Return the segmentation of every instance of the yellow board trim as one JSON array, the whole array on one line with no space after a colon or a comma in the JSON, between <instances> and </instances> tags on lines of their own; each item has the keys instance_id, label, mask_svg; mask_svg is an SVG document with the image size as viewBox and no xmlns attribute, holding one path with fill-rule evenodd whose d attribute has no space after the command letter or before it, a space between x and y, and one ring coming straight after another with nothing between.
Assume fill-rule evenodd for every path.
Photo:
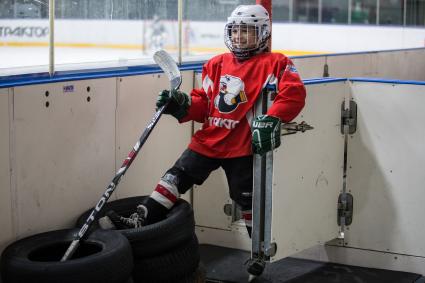
<instances>
[{"instance_id":1,"label":"yellow board trim","mask_svg":"<svg viewBox=\"0 0 425 283\"><path fill-rule=\"evenodd\" d=\"M144 50L144 44L109 44L87 43L67 43L59 42L55 43L55 47L70 48L94 48L117 49ZM0 42L0 46L7 47L48 47L48 42ZM290 56L308 55L327 54L324 52L319 52L299 50L288 50L276 49L272 51ZM212 53L218 53L225 52L228 50L225 48L203 47L192 47L188 50L193 52ZM169 46L164 48L170 50L177 48L174 46ZM187 50L187 48L184 49Z\"/></svg>"}]
</instances>

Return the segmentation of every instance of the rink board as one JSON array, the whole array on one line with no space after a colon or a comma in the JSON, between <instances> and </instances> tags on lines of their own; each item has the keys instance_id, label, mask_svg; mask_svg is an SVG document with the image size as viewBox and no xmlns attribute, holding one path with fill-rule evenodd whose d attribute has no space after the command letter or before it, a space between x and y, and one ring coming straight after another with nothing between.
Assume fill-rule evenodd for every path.
<instances>
[{"instance_id":1,"label":"rink board","mask_svg":"<svg viewBox=\"0 0 425 283\"><path fill-rule=\"evenodd\" d=\"M1 131L0 140L0 206L0 227L2 227L2 231L0 234L0 252L13 238L13 232L14 228L13 223L13 217L14 210L12 206L12 201L13 193L11 189L11 170L10 162L11 164L10 145L10 122L9 118L11 114L9 111L9 92L12 90L6 89L0 89L0 133Z\"/></svg>"},{"instance_id":2,"label":"rink board","mask_svg":"<svg viewBox=\"0 0 425 283\"><path fill-rule=\"evenodd\" d=\"M423 242L425 235L425 228L423 221L425 197L424 192L425 176L423 172L425 161L425 128L423 124L425 117L423 106L425 102L425 84L405 84L401 82L370 82L353 80L351 84L351 96L358 106L358 131L349 139L347 183L354 197L354 210L353 223L347 233L346 246L392 253L425 257L425 246Z\"/></svg>"},{"instance_id":3,"label":"rink board","mask_svg":"<svg viewBox=\"0 0 425 283\"><path fill-rule=\"evenodd\" d=\"M337 237L338 233L337 216L337 200L339 193L342 188L343 170L344 139L340 131L341 115L341 105L348 94L347 81L341 81L328 83L306 84L307 93L306 106L294 120L299 123L305 121L315 128L304 133L283 136L282 145L274 152L273 159L272 221L271 234L271 241L277 244L277 251L270 261L274 261L289 256L317 244L322 244Z\"/></svg>"}]
</instances>

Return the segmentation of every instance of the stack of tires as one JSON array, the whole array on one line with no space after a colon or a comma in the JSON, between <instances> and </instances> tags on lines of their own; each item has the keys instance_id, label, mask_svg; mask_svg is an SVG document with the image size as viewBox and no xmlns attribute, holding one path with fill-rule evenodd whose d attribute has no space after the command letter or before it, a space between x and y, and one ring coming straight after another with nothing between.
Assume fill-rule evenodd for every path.
<instances>
[{"instance_id":1,"label":"stack of tires","mask_svg":"<svg viewBox=\"0 0 425 283\"><path fill-rule=\"evenodd\" d=\"M193 275L196 271L198 267L200 259L198 241L194 231L195 224L193 211L190 204L183 199L179 199L164 220L144 227L133 229L117 230L128 239L132 248L134 265L133 273L132 274L134 283L157 282L193 283ZM108 202L99 214L99 218L104 216L107 211L112 210L123 216L128 217L143 200L146 196L120 199L116 201ZM81 227L91 212L91 208L83 214L77 221L77 226ZM95 221L91 229L99 229L98 221Z\"/></svg>"},{"instance_id":2,"label":"stack of tires","mask_svg":"<svg viewBox=\"0 0 425 283\"><path fill-rule=\"evenodd\" d=\"M194 231L194 215L190 204L183 200L179 200L164 220L141 228L120 230L101 230L96 219L88 232L89 236L78 249L76 253L71 260L64 262L59 261L78 229L50 232L33 236L16 242L8 247L2 255L1 268L3 283L18 282L43 282L116 283L197 283L204 282L202 269L199 265L200 259L198 241ZM96 218L103 217L108 210L115 210L119 215L128 216L134 212L137 205L142 202L145 197L132 197L108 202ZM91 209L81 215L77 221L77 227L81 227L85 222L91 211Z\"/></svg>"},{"instance_id":3,"label":"stack of tires","mask_svg":"<svg viewBox=\"0 0 425 283\"><path fill-rule=\"evenodd\" d=\"M132 274L133 260L129 243L127 239L116 231L96 231L90 234L86 240L81 243L71 260L61 262L60 260L77 233L78 229L52 231L35 235L18 241L8 246L2 254L0 269L3 283L92 283L96 282L111 283L127 283Z\"/></svg>"}]
</instances>

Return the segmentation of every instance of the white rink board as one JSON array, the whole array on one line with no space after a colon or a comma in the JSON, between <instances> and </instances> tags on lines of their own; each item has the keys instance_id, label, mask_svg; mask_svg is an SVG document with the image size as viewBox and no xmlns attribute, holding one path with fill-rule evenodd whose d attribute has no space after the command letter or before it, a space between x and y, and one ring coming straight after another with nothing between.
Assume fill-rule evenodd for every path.
<instances>
[{"instance_id":1,"label":"white rink board","mask_svg":"<svg viewBox=\"0 0 425 283\"><path fill-rule=\"evenodd\" d=\"M194 186L194 201L195 221L197 226L207 227L225 230L232 230L232 217L225 214L223 209L225 204L231 204L232 201L229 195L227 180L223 169L219 167L219 169L211 173L207 180L200 186Z\"/></svg>"},{"instance_id":2,"label":"white rink board","mask_svg":"<svg viewBox=\"0 0 425 283\"><path fill-rule=\"evenodd\" d=\"M174 163L187 146L191 136L191 122L180 124L172 115L163 115L159 121L121 182L116 192L117 198L142 195L150 195L155 188L160 178ZM164 89L169 89L170 85L168 78L163 74L150 74L152 75L133 76L118 78L117 119L117 137L116 170L120 168L122 163L138 140L155 113L155 105L158 94ZM182 72L183 77L181 91L190 92L193 82L193 71ZM186 193L184 198L188 199L190 193Z\"/></svg>"},{"instance_id":3,"label":"white rink board","mask_svg":"<svg viewBox=\"0 0 425 283\"><path fill-rule=\"evenodd\" d=\"M13 232L13 214L11 202L12 196L10 182L11 181L10 174L10 148L9 112L8 108L9 106L9 89L0 89L0 133L1 131L0 140L0 225L1 229L0 238L0 251L9 243L14 235Z\"/></svg>"},{"instance_id":4,"label":"white rink board","mask_svg":"<svg viewBox=\"0 0 425 283\"><path fill-rule=\"evenodd\" d=\"M376 77L383 78L390 78L400 80L410 80L425 81L425 49L418 49L414 50L403 50L391 52L380 52L376 53L376 67L377 73Z\"/></svg>"},{"instance_id":5,"label":"white rink board","mask_svg":"<svg viewBox=\"0 0 425 283\"><path fill-rule=\"evenodd\" d=\"M115 138L116 78L88 80L19 87L14 88L14 121L16 153L16 175L14 180L16 187L17 236L21 237L50 230L73 226L77 217L84 211L97 202L114 174ZM49 107L44 106L49 101ZM90 96L90 103L86 100Z\"/></svg>"},{"instance_id":6,"label":"white rink board","mask_svg":"<svg viewBox=\"0 0 425 283\"><path fill-rule=\"evenodd\" d=\"M76 218L89 208L95 205L154 114L155 102L159 91L169 87L169 80L162 74L119 78L74 81L59 83L33 85L0 90L0 128L3 133L0 138L0 180L2 186L0 192L1 213L0 222L3 228L0 239L0 251L14 239L41 232L74 226ZM187 146L191 135L191 122L179 126L176 120L168 115L164 115L159 122L135 161L112 196L110 200L131 196L151 193L162 174L168 169ZM193 71L185 71L183 75L182 91L189 91L193 83ZM8 170L12 166L12 177ZM183 197L189 200L189 193Z\"/></svg>"},{"instance_id":7,"label":"white rink board","mask_svg":"<svg viewBox=\"0 0 425 283\"><path fill-rule=\"evenodd\" d=\"M324 70L324 66L326 62L326 56L319 56L315 57L293 58L292 60L298 71L301 78L304 79L318 78L323 77Z\"/></svg>"},{"instance_id":8,"label":"white rink board","mask_svg":"<svg viewBox=\"0 0 425 283\"><path fill-rule=\"evenodd\" d=\"M358 105L358 130L349 141L347 182L348 186L354 197L354 211L353 222L347 234L346 243L350 247L425 257L425 228L423 220L425 213L425 196L424 192L425 180L424 168L425 160L424 146L425 142L425 113L422 108L425 103L425 85L394 84L363 82L353 82L351 86L352 97Z\"/></svg>"},{"instance_id":9,"label":"white rink board","mask_svg":"<svg viewBox=\"0 0 425 283\"><path fill-rule=\"evenodd\" d=\"M272 242L277 243L277 254L270 259L275 261L316 245L333 239L338 236L337 215L337 199L342 186L344 142L343 136L340 132L341 112L341 105L348 93L347 83L345 81L337 82L307 85L307 95L306 106L300 114L294 121L298 122L305 121L315 128L304 133L283 136L282 145L275 151L274 158L272 214Z\"/></svg>"},{"instance_id":10,"label":"white rink board","mask_svg":"<svg viewBox=\"0 0 425 283\"><path fill-rule=\"evenodd\" d=\"M363 54L349 54L342 56L327 56L326 61L329 67L329 73L330 77L376 77L378 68L377 64L376 53L367 53Z\"/></svg>"},{"instance_id":11,"label":"white rink board","mask_svg":"<svg viewBox=\"0 0 425 283\"><path fill-rule=\"evenodd\" d=\"M303 251L290 257L292 257L327 262L371 268L375 268L393 270L408 272L412 272L420 274L424 274L425 266L425 258L421 257L411 256L370 250L345 247L331 243L333 244L317 245L309 249Z\"/></svg>"},{"instance_id":12,"label":"white rink board","mask_svg":"<svg viewBox=\"0 0 425 283\"><path fill-rule=\"evenodd\" d=\"M338 55L326 55L310 57L296 57L292 59L303 79L318 78L323 76L325 63L328 67L328 75L331 77L366 77L381 78L401 80L410 80L425 81L425 49L415 49L413 50L403 50L385 51L362 53L357 53Z\"/></svg>"}]
</instances>

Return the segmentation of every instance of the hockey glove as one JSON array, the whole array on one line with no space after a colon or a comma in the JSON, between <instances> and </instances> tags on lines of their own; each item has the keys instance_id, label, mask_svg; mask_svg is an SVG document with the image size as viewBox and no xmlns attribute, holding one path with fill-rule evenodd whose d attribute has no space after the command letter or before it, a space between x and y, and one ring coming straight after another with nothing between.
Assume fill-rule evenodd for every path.
<instances>
[{"instance_id":1,"label":"hockey glove","mask_svg":"<svg viewBox=\"0 0 425 283\"><path fill-rule=\"evenodd\" d=\"M172 90L171 95L169 90L164 90L158 94L156 105L156 110L163 106L170 100L170 102L164 111L164 114L170 114L178 120L182 119L183 117L187 115L191 102L191 97L185 93L177 90Z\"/></svg>"},{"instance_id":2,"label":"hockey glove","mask_svg":"<svg viewBox=\"0 0 425 283\"><path fill-rule=\"evenodd\" d=\"M280 146L281 142L280 140L281 132L281 123L279 118L272 116L262 115L255 118L252 124L252 147L253 153L263 155L268 152Z\"/></svg>"}]
</instances>

